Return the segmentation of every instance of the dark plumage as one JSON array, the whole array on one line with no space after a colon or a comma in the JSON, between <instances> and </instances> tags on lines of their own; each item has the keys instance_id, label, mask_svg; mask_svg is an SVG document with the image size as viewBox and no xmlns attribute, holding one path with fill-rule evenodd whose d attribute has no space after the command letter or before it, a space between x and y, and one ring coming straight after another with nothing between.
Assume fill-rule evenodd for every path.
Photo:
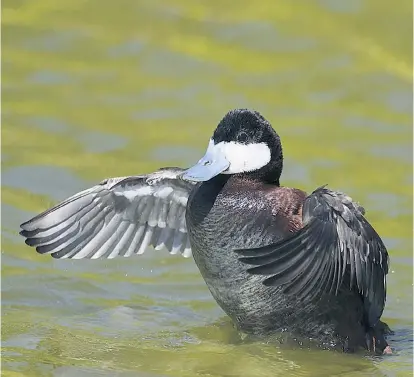
<instances>
[{"instance_id":1,"label":"dark plumage","mask_svg":"<svg viewBox=\"0 0 414 377\"><path fill-rule=\"evenodd\" d=\"M112 258L118 255L128 256L142 253L148 245L193 257L207 285L216 301L243 332L261 335L288 331L295 336L315 339L324 346L351 349L361 346L379 352L390 352L384 336L384 325L380 320L386 300L386 276L388 272L389 257L383 242L364 216L364 210L344 194L321 187L308 196L301 190L279 186L283 163L283 155L279 136L259 113L248 110L232 110L222 119L214 133L205 156L191 169L167 168L148 175L109 179L72 197L21 225L27 243L41 253L50 253L57 258Z\"/></svg>"}]
</instances>

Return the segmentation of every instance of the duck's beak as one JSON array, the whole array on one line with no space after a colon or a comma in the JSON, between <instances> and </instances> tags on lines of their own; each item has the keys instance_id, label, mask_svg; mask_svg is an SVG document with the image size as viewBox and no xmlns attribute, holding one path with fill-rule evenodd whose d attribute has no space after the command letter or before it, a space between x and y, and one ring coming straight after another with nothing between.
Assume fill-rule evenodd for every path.
<instances>
[{"instance_id":1,"label":"duck's beak","mask_svg":"<svg viewBox=\"0 0 414 377\"><path fill-rule=\"evenodd\" d=\"M182 178L186 180L194 181L198 182L207 181L221 173L227 169L230 165L225 156L224 152L218 143L216 146L211 139L208 148L204 157L199 160L197 164L184 171Z\"/></svg>"}]
</instances>

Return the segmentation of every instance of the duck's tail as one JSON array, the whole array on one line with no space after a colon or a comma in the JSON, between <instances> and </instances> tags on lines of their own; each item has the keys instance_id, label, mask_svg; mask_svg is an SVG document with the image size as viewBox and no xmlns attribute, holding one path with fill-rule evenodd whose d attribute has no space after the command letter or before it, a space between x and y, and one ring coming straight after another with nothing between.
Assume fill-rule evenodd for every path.
<instances>
[{"instance_id":1,"label":"duck's tail","mask_svg":"<svg viewBox=\"0 0 414 377\"><path fill-rule=\"evenodd\" d=\"M388 343L385 336L394 334L390 328L385 322L379 321L376 326L368 330L366 335L366 339L367 347L369 351L377 354L392 354L392 350Z\"/></svg>"}]
</instances>

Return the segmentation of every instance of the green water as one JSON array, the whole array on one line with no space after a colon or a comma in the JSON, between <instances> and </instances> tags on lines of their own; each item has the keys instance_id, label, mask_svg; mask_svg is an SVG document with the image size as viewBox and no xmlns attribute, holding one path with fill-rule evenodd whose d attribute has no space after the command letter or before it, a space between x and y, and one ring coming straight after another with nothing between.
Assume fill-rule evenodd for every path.
<instances>
[{"instance_id":1,"label":"green water","mask_svg":"<svg viewBox=\"0 0 414 377\"><path fill-rule=\"evenodd\" d=\"M411 376L412 365L412 85L412 1L346 0L187 1L79 0L3 0L2 61L2 376L184 376ZM286 160L282 183L309 191L328 182L331 188L343 190L367 207L367 215L387 244L392 260L388 282L388 298L384 319L396 332L389 340L396 354L390 357L374 358L267 344L241 342L231 324L210 295L193 261L150 250L143 256L109 261L56 261L25 246L18 234L18 224L58 201L107 177L151 172L161 166L188 165L200 157L215 126L226 111L236 107L250 107L261 111L281 134Z\"/></svg>"}]
</instances>

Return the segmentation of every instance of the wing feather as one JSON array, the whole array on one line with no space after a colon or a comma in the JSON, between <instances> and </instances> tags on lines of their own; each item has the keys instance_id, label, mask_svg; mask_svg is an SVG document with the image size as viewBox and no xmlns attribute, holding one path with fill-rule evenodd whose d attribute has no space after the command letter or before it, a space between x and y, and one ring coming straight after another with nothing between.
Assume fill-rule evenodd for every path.
<instances>
[{"instance_id":1,"label":"wing feather","mask_svg":"<svg viewBox=\"0 0 414 377\"><path fill-rule=\"evenodd\" d=\"M97 185L74 195L21 225L21 235L26 238L26 244L36 248L37 252L50 254L55 258L91 259L104 258L110 259L119 256L127 257L136 254L141 254L151 245L158 249L165 248L172 253L180 253L186 257L192 256L188 238L185 218L187 199L195 184L179 179L183 169L175 168L165 168L147 175L106 179Z\"/></svg>"},{"instance_id":2,"label":"wing feather","mask_svg":"<svg viewBox=\"0 0 414 377\"><path fill-rule=\"evenodd\" d=\"M274 244L255 249L236 250L241 256L240 260L252 266L248 271L252 274L268 276L263 283L268 286L282 286L286 294L296 295L299 299L308 300L317 298L324 294L337 294L341 289L356 290L363 298L366 315L369 323L373 326L378 322L384 308L386 297L386 279L389 261L388 253L381 239L365 218L363 209L344 194L321 187L306 198L302 210L304 227L289 237ZM345 274L350 285L343 287Z\"/></svg>"}]
</instances>

